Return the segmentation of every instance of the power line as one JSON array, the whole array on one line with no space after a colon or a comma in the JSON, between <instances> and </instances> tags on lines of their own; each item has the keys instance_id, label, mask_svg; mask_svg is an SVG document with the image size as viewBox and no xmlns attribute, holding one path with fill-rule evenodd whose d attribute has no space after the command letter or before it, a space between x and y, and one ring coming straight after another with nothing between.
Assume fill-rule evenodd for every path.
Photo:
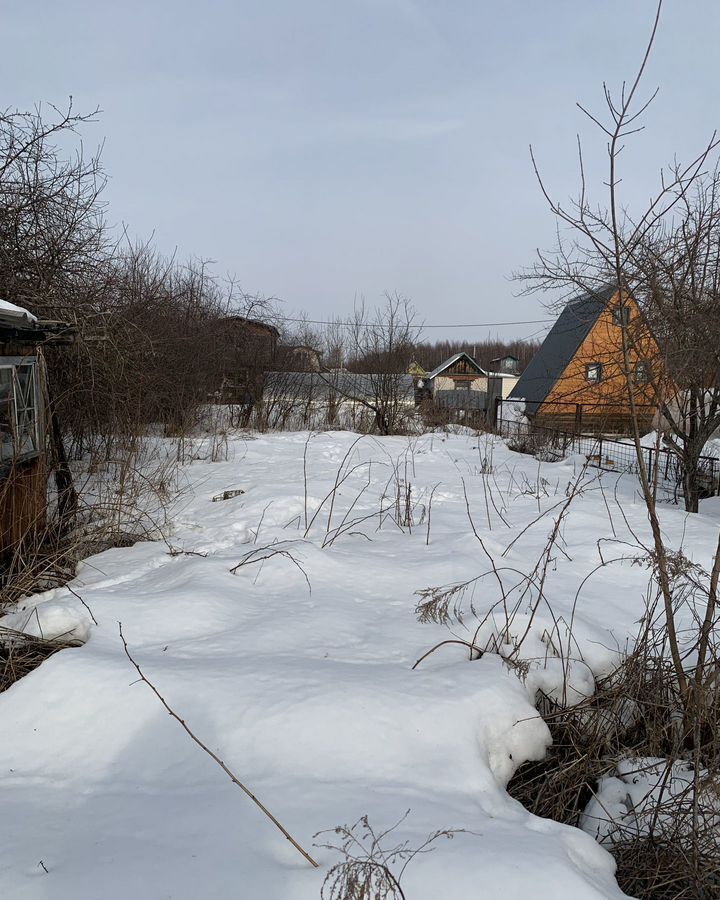
<instances>
[{"instance_id":1,"label":"power line","mask_svg":"<svg viewBox=\"0 0 720 900\"><path fill-rule=\"evenodd\" d=\"M530 320L480 323L420 324L416 326L411 326L422 330L428 329L475 328L484 328L523 325L544 324L549 324L555 321L554 319L544 319L542 320ZM371 323L337 321L328 321L278 316L273 316L279 321L329 326L375 328L379 325Z\"/></svg>"}]
</instances>

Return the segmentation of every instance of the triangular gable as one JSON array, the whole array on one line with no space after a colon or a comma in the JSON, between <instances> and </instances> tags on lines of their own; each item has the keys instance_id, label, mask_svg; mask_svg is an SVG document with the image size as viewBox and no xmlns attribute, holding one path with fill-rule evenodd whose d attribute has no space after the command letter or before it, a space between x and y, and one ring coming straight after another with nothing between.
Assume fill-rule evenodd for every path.
<instances>
[{"instance_id":1,"label":"triangular gable","mask_svg":"<svg viewBox=\"0 0 720 900\"><path fill-rule=\"evenodd\" d=\"M569 301L546 337L541 346L524 371L512 391L512 397L526 400L525 412L532 416L549 394L616 292L615 286L608 286L596 292L589 293Z\"/></svg>"},{"instance_id":2,"label":"triangular gable","mask_svg":"<svg viewBox=\"0 0 720 900\"><path fill-rule=\"evenodd\" d=\"M428 373L426 371L417 361L413 360L410 364L408 370L408 374L414 377L424 379L428 377Z\"/></svg>"},{"instance_id":3,"label":"triangular gable","mask_svg":"<svg viewBox=\"0 0 720 900\"><path fill-rule=\"evenodd\" d=\"M480 367L476 361L468 354L464 352L460 352L446 360L430 372L427 376L427 380L431 380L449 369L461 360L465 360L476 373L480 376L487 376L488 373Z\"/></svg>"}]
</instances>

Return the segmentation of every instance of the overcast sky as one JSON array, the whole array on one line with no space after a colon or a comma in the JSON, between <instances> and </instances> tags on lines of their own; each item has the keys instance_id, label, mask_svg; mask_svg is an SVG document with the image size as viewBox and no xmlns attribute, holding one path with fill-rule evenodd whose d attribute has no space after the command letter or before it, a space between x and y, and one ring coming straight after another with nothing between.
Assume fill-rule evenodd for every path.
<instances>
[{"instance_id":1,"label":"overcast sky","mask_svg":"<svg viewBox=\"0 0 720 900\"><path fill-rule=\"evenodd\" d=\"M215 260L218 273L235 272L244 290L282 298L289 315L302 308L315 318L346 314L361 294L372 304L388 289L409 296L427 323L486 322L544 318L541 298L519 298L510 274L532 261L535 248L552 244L555 227L534 180L527 148L532 143L553 193L563 199L577 190L575 133L583 135L595 181L600 183L603 142L574 107L577 99L599 111L603 79L613 86L634 74L652 23L655 0L262 0L174 0L112 3L105 0L0 0L4 37L0 72L4 106L25 107L42 100L62 105L71 93L79 111L101 106L101 120L85 133L90 146L104 140L110 220L143 237L153 232L161 249ZM628 147L622 176L629 201L649 194L660 166L676 154L685 159L704 142L720 120L720 80L717 76L720 5L716 0L668 0L645 84L647 94L659 84L661 92L647 117L647 131ZM538 326L489 329L509 337L532 334ZM431 334L482 339L488 329Z\"/></svg>"}]
</instances>

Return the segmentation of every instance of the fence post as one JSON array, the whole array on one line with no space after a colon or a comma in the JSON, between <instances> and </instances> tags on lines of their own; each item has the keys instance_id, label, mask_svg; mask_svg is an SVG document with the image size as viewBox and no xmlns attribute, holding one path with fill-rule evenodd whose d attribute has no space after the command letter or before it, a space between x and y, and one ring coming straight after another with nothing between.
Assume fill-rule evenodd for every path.
<instances>
[{"instance_id":1,"label":"fence post","mask_svg":"<svg viewBox=\"0 0 720 900\"><path fill-rule=\"evenodd\" d=\"M582 404L576 404L575 417L575 432L578 436L580 434L582 423Z\"/></svg>"},{"instance_id":2,"label":"fence post","mask_svg":"<svg viewBox=\"0 0 720 900\"><path fill-rule=\"evenodd\" d=\"M502 434L502 397L495 397L494 404L494 413L493 426L498 432Z\"/></svg>"}]
</instances>

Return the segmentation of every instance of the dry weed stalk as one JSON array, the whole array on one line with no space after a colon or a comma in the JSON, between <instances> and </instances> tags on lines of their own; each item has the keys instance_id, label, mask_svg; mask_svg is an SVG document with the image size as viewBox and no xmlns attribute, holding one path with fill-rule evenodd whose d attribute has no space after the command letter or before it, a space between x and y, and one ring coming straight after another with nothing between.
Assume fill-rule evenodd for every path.
<instances>
[{"instance_id":1,"label":"dry weed stalk","mask_svg":"<svg viewBox=\"0 0 720 900\"><path fill-rule=\"evenodd\" d=\"M29 636L23 633L0 627L0 692L5 691L21 678L28 674L36 668L45 660L57 652L78 645L75 643L58 640L50 641Z\"/></svg>"},{"instance_id":2,"label":"dry weed stalk","mask_svg":"<svg viewBox=\"0 0 720 900\"><path fill-rule=\"evenodd\" d=\"M312 594L312 586L306 571L302 565L288 548L298 543L298 541L276 541L266 546L254 548L246 553L237 564L230 569L231 574L236 575L240 569L246 566L256 564L263 565L266 561L275 557L285 558L299 570L307 584L309 593Z\"/></svg>"},{"instance_id":3,"label":"dry weed stalk","mask_svg":"<svg viewBox=\"0 0 720 900\"><path fill-rule=\"evenodd\" d=\"M172 717L178 722L194 743L198 745L222 770L235 785L242 790L283 835L290 843L313 867L317 868L318 864L289 833L279 821L213 751L199 738L195 734L181 717L167 702L152 682L146 677L141 668L132 656L123 633L122 624L119 622L119 632L125 654L137 672L140 680L147 685L168 713Z\"/></svg>"},{"instance_id":4,"label":"dry weed stalk","mask_svg":"<svg viewBox=\"0 0 720 900\"><path fill-rule=\"evenodd\" d=\"M315 838L328 834L339 835L339 843L315 844L323 848L339 852L345 858L328 871L321 890L321 900L407 900L401 882L408 865L419 855L435 850L431 845L441 838L451 839L464 829L440 829L430 834L420 845L413 847L408 840L385 847L386 840L405 820L409 814L409 809L396 823L383 831L377 832L369 822L367 815L363 816L351 826L343 825L332 830L315 834Z\"/></svg>"},{"instance_id":5,"label":"dry weed stalk","mask_svg":"<svg viewBox=\"0 0 720 900\"><path fill-rule=\"evenodd\" d=\"M476 528L464 479L461 478L467 517L472 531L490 565L490 569L467 581L426 588L415 593L419 598L415 611L419 621L448 625L454 623L464 625L465 609L478 620L472 638L467 642L471 659L477 658L476 650L498 652L500 645L512 645L512 651L508 659L517 661L524 641L531 630L541 604L544 603L551 617L555 620L551 605L546 595L546 582L555 550L565 553L560 545L562 528L574 500L588 490L599 476L586 480L587 463L569 484L564 498L543 511L510 542L503 555L528 531L548 514L559 507L559 512L554 520L543 551L530 572L525 573L511 566L499 566ZM495 579L500 596L488 609L482 618L478 616L474 601L475 591L488 576ZM522 635L513 635L513 623L522 609L526 609L528 617ZM487 643L478 647L478 638L488 623L493 623L493 629ZM447 642L441 642L420 658L419 662ZM570 655L559 652L566 665ZM511 584L506 580L511 573L516 579ZM560 636L559 621L554 623Z\"/></svg>"}]
</instances>

